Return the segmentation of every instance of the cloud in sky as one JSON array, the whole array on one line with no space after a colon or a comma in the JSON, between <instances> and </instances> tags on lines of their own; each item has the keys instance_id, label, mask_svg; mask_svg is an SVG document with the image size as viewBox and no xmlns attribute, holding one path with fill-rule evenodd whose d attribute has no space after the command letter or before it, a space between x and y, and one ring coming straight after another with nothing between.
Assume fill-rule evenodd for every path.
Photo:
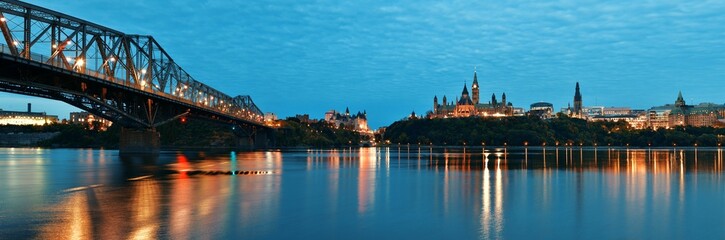
<instances>
[{"instance_id":1,"label":"cloud in sky","mask_svg":"<svg viewBox=\"0 0 725 240\"><path fill-rule=\"evenodd\" d=\"M693 103L705 101L724 103L721 92L725 87L725 13L725 2L715 1L522 1L342 1L322 0L300 1L108 1L42 1L32 3L126 32L153 35L180 65L196 78L231 95L250 94L262 109L285 117L304 112L319 118L329 109L367 110L372 127L388 125L412 112L423 113L431 108L433 95L447 95L450 100L459 95L464 82L471 83L474 66L478 69L482 98L505 92L515 106L526 108L535 101L550 101L559 109L572 100L575 81L581 82L585 105L628 106L643 108L673 102L679 89Z\"/></svg>"}]
</instances>

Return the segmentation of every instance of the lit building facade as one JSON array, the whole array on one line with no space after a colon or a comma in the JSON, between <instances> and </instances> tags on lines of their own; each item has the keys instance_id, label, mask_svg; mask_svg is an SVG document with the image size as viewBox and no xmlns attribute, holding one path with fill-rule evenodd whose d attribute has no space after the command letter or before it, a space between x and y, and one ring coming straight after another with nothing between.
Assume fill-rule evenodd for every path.
<instances>
[{"instance_id":1,"label":"lit building facade","mask_svg":"<svg viewBox=\"0 0 725 240\"><path fill-rule=\"evenodd\" d=\"M538 117L542 119L548 119L553 117L554 115L553 116L554 109L553 104L546 102L538 102L530 105L530 109L528 113L529 116L534 116Z\"/></svg>"},{"instance_id":2,"label":"lit building facade","mask_svg":"<svg viewBox=\"0 0 725 240\"><path fill-rule=\"evenodd\" d=\"M448 102L446 95L444 95L440 104L436 95L433 99L433 109L427 113L428 118L444 118L467 117L477 116L478 117L505 117L514 115L514 108L512 103L508 102L504 92L501 96L501 101L498 101L495 94L492 94L491 99L488 103L481 103L479 94L480 92L480 87L477 78L477 74L474 70L473 82L471 87L472 91L472 95L469 95L468 89L465 83L460 98L456 97L456 101Z\"/></svg>"},{"instance_id":3,"label":"lit building facade","mask_svg":"<svg viewBox=\"0 0 725 240\"><path fill-rule=\"evenodd\" d=\"M83 111L81 112L71 112L70 115L69 122L72 124L78 124L86 126L88 129L104 131L113 124L111 121L105 119L92 114L88 112Z\"/></svg>"},{"instance_id":4,"label":"lit building facade","mask_svg":"<svg viewBox=\"0 0 725 240\"><path fill-rule=\"evenodd\" d=\"M348 108L346 108L345 112L346 113L342 114L334 110L330 110L325 113L325 121L333 125L337 128L343 128L365 133L369 133L373 132L368 127L366 111L360 112L351 115Z\"/></svg>"},{"instance_id":5,"label":"lit building facade","mask_svg":"<svg viewBox=\"0 0 725 240\"><path fill-rule=\"evenodd\" d=\"M661 128L670 128L678 126L711 127L721 126L725 117L725 105L722 105L710 103L702 103L698 105L687 105L680 91L674 104L669 104L651 108L647 113L647 118L648 126L654 129Z\"/></svg>"},{"instance_id":6,"label":"lit building facade","mask_svg":"<svg viewBox=\"0 0 725 240\"><path fill-rule=\"evenodd\" d=\"M31 104L28 102L28 108L26 112L20 111L4 111L0 108L0 125L43 125L57 123L58 121L58 117L54 115L48 115L44 112L32 112Z\"/></svg>"}]
</instances>

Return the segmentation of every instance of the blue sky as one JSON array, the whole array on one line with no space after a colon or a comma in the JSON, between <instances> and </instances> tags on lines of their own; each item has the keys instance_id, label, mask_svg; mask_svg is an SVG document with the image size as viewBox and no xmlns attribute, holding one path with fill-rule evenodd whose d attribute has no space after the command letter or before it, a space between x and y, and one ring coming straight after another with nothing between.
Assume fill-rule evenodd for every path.
<instances>
[{"instance_id":1,"label":"blue sky","mask_svg":"<svg viewBox=\"0 0 725 240\"><path fill-rule=\"evenodd\" d=\"M474 66L478 69L482 99L505 92L514 106L527 108L532 102L545 101L553 103L557 109L572 101L575 82L581 82L584 105L625 106L644 108L674 102L680 89L688 103L710 102L725 103L725 7L725 1L430 1L347 1L327 0L305 1L161 1L123 0L54 1L44 0L32 3L128 33L153 35L178 63L197 79L231 95L250 94L263 111L276 112L281 118L303 112L320 119L328 109L359 111L366 110L371 127L385 126L413 112L422 113L431 109L433 96L454 98L460 94L464 82L471 83ZM36 110L67 117L67 112L74 110L66 104L1 93L0 108L11 110L25 109L25 102L34 102Z\"/></svg>"}]
</instances>

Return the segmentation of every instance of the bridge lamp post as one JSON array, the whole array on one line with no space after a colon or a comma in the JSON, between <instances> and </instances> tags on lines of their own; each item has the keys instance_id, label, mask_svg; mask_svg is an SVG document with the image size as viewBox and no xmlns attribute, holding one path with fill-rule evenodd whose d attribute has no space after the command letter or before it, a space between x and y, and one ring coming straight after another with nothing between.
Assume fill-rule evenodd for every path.
<instances>
[{"instance_id":1,"label":"bridge lamp post","mask_svg":"<svg viewBox=\"0 0 725 240\"><path fill-rule=\"evenodd\" d=\"M1 17L3 18L0 18L0 22L6 22L6 18L5 17Z\"/></svg>"}]
</instances>

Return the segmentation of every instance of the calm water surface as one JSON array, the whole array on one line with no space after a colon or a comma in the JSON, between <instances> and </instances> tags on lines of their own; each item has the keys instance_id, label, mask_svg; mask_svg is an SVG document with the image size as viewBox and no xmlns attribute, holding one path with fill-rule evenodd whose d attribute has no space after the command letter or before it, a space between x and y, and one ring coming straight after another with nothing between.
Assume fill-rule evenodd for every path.
<instances>
[{"instance_id":1,"label":"calm water surface","mask_svg":"<svg viewBox=\"0 0 725 240\"><path fill-rule=\"evenodd\" d=\"M496 149L490 148L435 148L411 146L399 148L352 148L329 150L206 153L202 152L164 152L157 158L120 158L117 151L65 149L0 149L0 239L32 238L51 239L201 238L206 239L234 238L255 239L409 239L413 238L436 239L569 239L592 238L619 239L725 239L725 179L723 175L723 151L719 149L659 149L523 148ZM207 174L214 171L254 171L259 173L241 175Z\"/></svg>"}]
</instances>

